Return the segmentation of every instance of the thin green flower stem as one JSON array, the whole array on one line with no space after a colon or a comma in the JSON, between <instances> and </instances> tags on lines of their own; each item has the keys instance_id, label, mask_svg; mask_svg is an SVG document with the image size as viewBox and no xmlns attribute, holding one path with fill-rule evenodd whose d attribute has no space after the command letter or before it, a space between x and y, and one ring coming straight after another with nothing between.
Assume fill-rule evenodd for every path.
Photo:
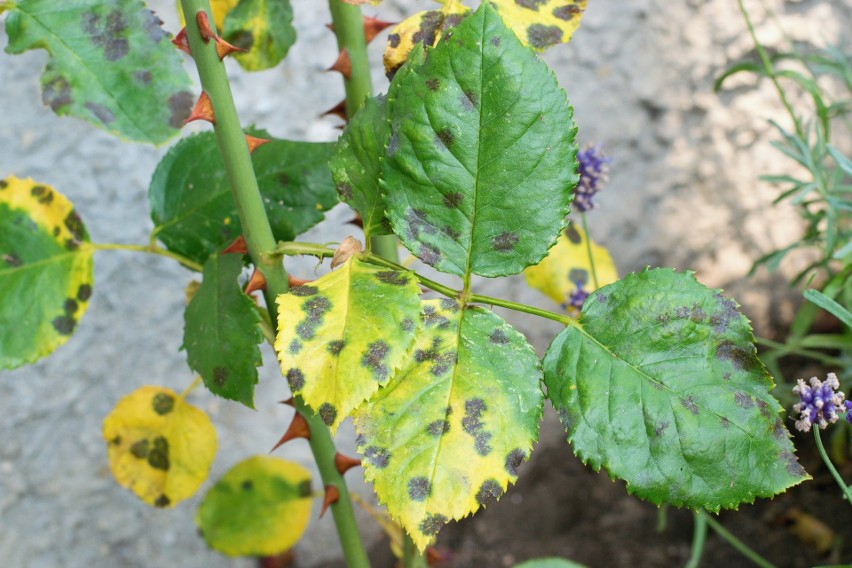
<instances>
[{"instance_id":1,"label":"thin green flower stem","mask_svg":"<svg viewBox=\"0 0 852 568\"><path fill-rule=\"evenodd\" d=\"M778 94L781 101L791 118L795 127L797 133L802 139L806 139L800 123L779 82L776 75L771 61L765 49L758 39L754 27L742 0L738 0L739 8L743 16L749 32L757 50L765 71L773 84Z\"/></svg>"},{"instance_id":2,"label":"thin green flower stem","mask_svg":"<svg viewBox=\"0 0 852 568\"><path fill-rule=\"evenodd\" d=\"M707 521L705 517L694 511L694 531L690 557L684 568L698 568L703 554L707 532Z\"/></svg>"},{"instance_id":3,"label":"thin green flower stem","mask_svg":"<svg viewBox=\"0 0 852 568\"><path fill-rule=\"evenodd\" d=\"M702 516L710 527L734 548L751 561L762 568L777 568L776 566L765 559L742 542L726 529L710 515L706 511L697 511L698 515Z\"/></svg>"},{"instance_id":4,"label":"thin green flower stem","mask_svg":"<svg viewBox=\"0 0 852 568\"><path fill-rule=\"evenodd\" d=\"M425 553L421 553L407 532L403 529L403 564L404 568L428 568L428 561Z\"/></svg>"},{"instance_id":5,"label":"thin green flower stem","mask_svg":"<svg viewBox=\"0 0 852 568\"><path fill-rule=\"evenodd\" d=\"M780 352L779 356L792 355L799 355L814 359L830 366L838 366L844 363L842 360L820 352L805 348L799 347L794 343L787 344L774 341L766 338L756 337L755 343L775 350Z\"/></svg>"},{"instance_id":6,"label":"thin green flower stem","mask_svg":"<svg viewBox=\"0 0 852 568\"><path fill-rule=\"evenodd\" d=\"M586 245L587 253L590 265L594 288L595 290L599 288L594 259L592 252L590 235L587 226L587 222L585 213L581 211L580 215L582 228L585 234Z\"/></svg>"},{"instance_id":7,"label":"thin green flower stem","mask_svg":"<svg viewBox=\"0 0 852 568\"><path fill-rule=\"evenodd\" d=\"M154 246L137 245L114 243L90 243L88 246L95 250L118 250L147 253L166 257L175 260L185 267L200 273L204 269L201 265L176 253Z\"/></svg>"},{"instance_id":8,"label":"thin green flower stem","mask_svg":"<svg viewBox=\"0 0 852 568\"><path fill-rule=\"evenodd\" d=\"M271 324L277 323L276 297L289 289L287 274L280 259L261 254L274 248L276 243L262 202L249 151L236 111L224 66L217 54L214 41L204 42L198 29L195 14L204 10L213 26L209 0L181 0L189 45L198 69L202 87L209 97L214 110L216 135L223 158L249 253L257 269L261 271L267 282L265 296ZM309 443L324 486L333 485L338 489L339 499L331 508L344 556L349 568L369 568L369 563L357 526L348 489L342 475L337 470L334 463L336 451L333 440L324 422L306 406L299 396L294 398L295 409L307 420L311 434Z\"/></svg>"},{"instance_id":9,"label":"thin green flower stem","mask_svg":"<svg viewBox=\"0 0 852 568\"><path fill-rule=\"evenodd\" d=\"M852 492L849 487L844 481L830 459L826 452L822 443L819 431L821 430L816 424L812 429L813 430L815 441L819 452L824 462L837 483L843 492L846 499L852 505Z\"/></svg>"}]
</instances>

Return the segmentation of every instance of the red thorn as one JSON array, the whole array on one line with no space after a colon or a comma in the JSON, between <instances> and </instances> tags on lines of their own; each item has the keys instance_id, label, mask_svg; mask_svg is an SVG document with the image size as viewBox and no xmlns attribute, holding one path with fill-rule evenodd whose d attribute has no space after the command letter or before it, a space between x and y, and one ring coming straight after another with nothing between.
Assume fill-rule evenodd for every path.
<instances>
[{"instance_id":1,"label":"red thorn","mask_svg":"<svg viewBox=\"0 0 852 568\"><path fill-rule=\"evenodd\" d=\"M436 565L447 561L448 559L446 555L441 553L440 551L433 547L427 545L426 552L427 562L429 566Z\"/></svg>"},{"instance_id":2,"label":"red thorn","mask_svg":"<svg viewBox=\"0 0 852 568\"><path fill-rule=\"evenodd\" d=\"M219 59L222 60L227 56L233 53L238 52L247 52L248 50L234 46L226 41L217 36L214 36L214 40L216 41L216 48Z\"/></svg>"},{"instance_id":3,"label":"red thorn","mask_svg":"<svg viewBox=\"0 0 852 568\"><path fill-rule=\"evenodd\" d=\"M180 32L173 38L172 42L178 49L191 56L191 53L188 41L187 36L186 28L185 27L180 30Z\"/></svg>"},{"instance_id":4,"label":"red thorn","mask_svg":"<svg viewBox=\"0 0 852 568\"><path fill-rule=\"evenodd\" d=\"M223 254L229 254L233 253L244 254L248 253L247 245L244 236L241 235L235 239L227 248L222 251Z\"/></svg>"},{"instance_id":5,"label":"red thorn","mask_svg":"<svg viewBox=\"0 0 852 568\"><path fill-rule=\"evenodd\" d=\"M285 400L279 401L280 404L288 405L294 407L294 397L291 396L291 397Z\"/></svg>"},{"instance_id":6,"label":"red thorn","mask_svg":"<svg viewBox=\"0 0 852 568\"><path fill-rule=\"evenodd\" d=\"M320 513L319 518L322 518L330 505L338 502L340 496L338 488L334 485L325 485L325 493L322 508Z\"/></svg>"},{"instance_id":7,"label":"red thorn","mask_svg":"<svg viewBox=\"0 0 852 568\"><path fill-rule=\"evenodd\" d=\"M291 440L299 438L310 439L310 430L307 422L303 416L297 412L294 417L288 429L282 437L270 451L270 453L274 451L282 445Z\"/></svg>"},{"instance_id":8,"label":"red thorn","mask_svg":"<svg viewBox=\"0 0 852 568\"><path fill-rule=\"evenodd\" d=\"M297 278L291 275L288 275L288 281L289 287L294 287L301 286L310 282L313 280L301 279Z\"/></svg>"},{"instance_id":9,"label":"red thorn","mask_svg":"<svg viewBox=\"0 0 852 568\"><path fill-rule=\"evenodd\" d=\"M339 72L348 80L351 76L351 61L347 50L343 48L340 52L336 61L327 71L335 71Z\"/></svg>"},{"instance_id":10,"label":"red thorn","mask_svg":"<svg viewBox=\"0 0 852 568\"><path fill-rule=\"evenodd\" d=\"M356 458L349 457L344 455L339 452L336 452L334 462L337 470L342 476L347 471L353 467L360 466L361 464L361 460Z\"/></svg>"},{"instance_id":11,"label":"red thorn","mask_svg":"<svg viewBox=\"0 0 852 568\"><path fill-rule=\"evenodd\" d=\"M363 229L363 221L359 214L356 213L356 216L346 223L351 224Z\"/></svg>"},{"instance_id":12,"label":"red thorn","mask_svg":"<svg viewBox=\"0 0 852 568\"><path fill-rule=\"evenodd\" d=\"M200 34L205 43L208 43L210 39L214 39L217 37L210 27L208 16L206 12L200 9L196 14L196 22Z\"/></svg>"},{"instance_id":13,"label":"red thorn","mask_svg":"<svg viewBox=\"0 0 852 568\"><path fill-rule=\"evenodd\" d=\"M365 39L366 43L370 43L379 33L388 27L395 25L395 23L383 21L373 17L363 16L363 22Z\"/></svg>"},{"instance_id":14,"label":"red thorn","mask_svg":"<svg viewBox=\"0 0 852 568\"><path fill-rule=\"evenodd\" d=\"M247 294L260 290L261 291L265 291L267 287L267 282L265 277L261 271L255 268L247 284L244 292Z\"/></svg>"},{"instance_id":15,"label":"red thorn","mask_svg":"<svg viewBox=\"0 0 852 568\"><path fill-rule=\"evenodd\" d=\"M249 135L245 135L246 140L250 153L253 153L256 148L264 144L271 142L272 140L260 138Z\"/></svg>"},{"instance_id":16,"label":"red thorn","mask_svg":"<svg viewBox=\"0 0 852 568\"><path fill-rule=\"evenodd\" d=\"M339 103L335 106L327 110L320 115L323 116L333 115L337 116L346 122L348 122L348 116L346 110L346 103L345 99Z\"/></svg>"},{"instance_id":17,"label":"red thorn","mask_svg":"<svg viewBox=\"0 0 852 568\"><path fill-rule=\"evenodd\" d=\"M202 91L202 92L189 117L184 121L184 125L196 120L204 120L213 124L215 124L215 118L212 103L207 93Z\"/></svg>"}]
</instances>

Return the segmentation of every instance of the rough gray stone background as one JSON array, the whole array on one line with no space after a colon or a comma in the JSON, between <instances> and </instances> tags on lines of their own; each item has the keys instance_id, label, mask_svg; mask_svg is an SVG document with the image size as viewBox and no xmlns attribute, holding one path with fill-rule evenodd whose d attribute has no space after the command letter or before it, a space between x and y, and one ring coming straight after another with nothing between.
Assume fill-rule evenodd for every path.
<instances>
[{"instance_id":1,"label":"rough gray stone background","mask_svg":"<svg viewBox=\"0 0 852 568\"><path fill-rule=\"evenodd\" d=\"M787 122L768 84L740 78L722 95L712 93L712 80L729 64L753 50L733 0L593 0L572 43L545 54L574 105L582 141L604 142L615 160L610 183L590 217L592 237L609 247L622 274L652 264L694 269L703 283L731 291L760 330L788 317L792 308L782 278L765 275L745 281L750 263L761 254L798 238L797 217L785 207L769 208L776 191L756 178L779 167L778 154L767 145L772 136L766 118ZM120 397L145 384L163 384L180 390L193 379L178 348L182 337L183 288L191 275L165 259L109 251L96 256L96 287L89 311L69 344L34 366L0 374L0 565L11 567L252 566L252 561L229 559L209 550L197 535L193 520L198 497L167 511L150 509L110 479L100 422ZM47 58L42 51L18 56L0 55L0 176L32 177L55 186L76 204L96 242L146 243L150 229L146 193L149 177L165 149L123 144L78 120L55 117L41 105L37 78ZM322 25L330 19L322 1L294 0L299 39L287 60L275 70L246 76L233 66L233 87L243 121L265 127L278 136L315 140L335 139L337 119L317 117L343 97L339 76L321 72L336 58L334 39ZM219 451L210 475L214 480L245 456L267 452L290 420L291 410L274 402L288 395L270 350L266 350L256 413L198 390L189 399L212 415L219 431ZM837 42L852 25L850 1L766 1L794 41ZM317 522L316 515L298 548L298 566L325 566L339 553L330 515ZM554 307L514 279L478 282L482 293ZM556 330L549 322L511 315L511 319L541 352ZM367 11L389 21L431 6L428 2L390 1ZM328 241L346 236L340 225L350 214L340 208L305 239ZM749 1L762 39L771 46L783 46L783 37L756 0ZM178 31L173 0L149 1L172 32ZM307 444L298 440L276 454L311 465ZM370 547L380 538L374 524L362 515L363 531ZM344 427L338 436L339 447L352 451L352 427ZM354 488L364 496L372 493L355 472L348 474ZM548 419L546 443L559 439L558 426ZM377 91L387 87L380 68L373 71ZM371 51L372 60L379 63L383 35ZM802 258L784 264L783 274L792 274ZM311 264L300 264L297 275L311 277Z\"/></svg>"}]
</instances>

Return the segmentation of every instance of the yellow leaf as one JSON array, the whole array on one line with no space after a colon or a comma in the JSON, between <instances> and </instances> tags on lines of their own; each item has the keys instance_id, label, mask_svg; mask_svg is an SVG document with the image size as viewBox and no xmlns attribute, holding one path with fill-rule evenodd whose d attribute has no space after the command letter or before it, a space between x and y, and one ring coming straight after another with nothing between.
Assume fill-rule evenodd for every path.
<instances>
[{"instance_id":1,"label":"yellow leaf","mask_svg":"<svg viewBox=\"0 0 852 568\"><path fill-rule=\"evenodd\" d=\"M618 276L615 266L607 249L591 241L591 252L597 279L597 288L595 284L584 231L572 222L560 237L556 244L539 264L528 268L524 272L527 283L532 287L540 291L561 305L571 315L576 317L580 311L569 304L570 296L580 290L586 295L601 287L616 281Z\"/></svg>"},{"instance_id":2,"label":"yellow leaf","mask_svg":"<svg viewBox=\"0 0 852 568\"><path fill-rule=\"evenodd\" d=\"M223 28L225 18L228 12L239 4L239 0L210 0L211 10L216 28L221 31ZM177 3L181 25L185 25L185 21L179 0Z\"/></svg>"},{"instance_id":3,"label":"yellow leaf","mask_svg":"<svg viewBox=\"0 0 852 568\"><path fill-rule=\"evenodd\" d=\"M172 390L163 387L145 386L122 398L103 422L103 436L107 442L110 469L119 484L131 490L146 503L158 507L169 507L191 496L206 478L217 448L216 432L208 416L200 410L188 404Z\"/></svg>"},{"instance_id":4,"label":"yellow leaf","mask_svg":"<svg viewBox=\"0 0 852 568\"><path fill-rule=\"evenodd\" d=\"M575 31L579 26L582 15L587 5L587 0L491 0L491 4L501 15L505 23L519 38L525 45L529 45L537 51L542 51L556 44L568 42Z\"/></svg>"},{"instance_id":5,"label":"yellow leaf","mask_svg":"<svg viewBox=\"0 0 852 568\"><path fill-rule=\"evenodd\" d=\"M447 30L458 25L465 15L470 12L469 8L463 5L457 0L448 0L441 9L419 12L397 24L389 33L388 40L383 59L385 69L388 77L392 77L405 62L409 54L416 43L422 43L426 46L433 47Z\"/></svg>"}]
</instances>

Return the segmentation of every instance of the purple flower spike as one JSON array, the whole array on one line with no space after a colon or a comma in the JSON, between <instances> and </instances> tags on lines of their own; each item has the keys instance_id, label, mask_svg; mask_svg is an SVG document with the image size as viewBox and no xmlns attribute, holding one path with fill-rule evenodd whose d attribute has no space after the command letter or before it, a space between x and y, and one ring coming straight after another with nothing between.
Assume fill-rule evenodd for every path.
<instances>
[{"instance_id":1,"label":"purple flower spike","mask_svg":"<svg viewBox=\"0 0 852 568\"><path fill-rule=\"evenodd\" d=\"M846 412L846 416L845 417L846 421L852 424L852 401L846 400L844 403Z\"/></svg>"},{"instance_id":2,"label":"purple flower spike","mask_svg":"<svg viewBox=\"0 0 852 568\"><path fill-rule=\"evenodd\" d=\"M576 290L566 295L566 301L562 303L562 308L572 317L578 317L585 301L590 294L583 290L581 282L576 281L573 283L577 286Z\"/></svg>"},{"instance_id":3,"label":"purple flower spike","mask_svg":"<svg viewBox=\"0 0 852 568\"><path fill-rule=\"evenodd\" d=\"M602 190L608 180L609 168L612 159L604 154L601 145L587 145L584 149L578 152L577 156L578 164L579 182L575 189L573 204L577 211L582 213L594 208L593 198L596 193Z\"/></svg>"},{"instance_id":4,"label":"purple flower spike","mask_svg":"<svg viewBox=\"0 0 852 568\"><path fill-rule=\"evenodd\" d=\"M848 401L844 402L845 396L843 392L837 390L840 385L835 373L829 373L824 383L814 377L810 378L810 387L800 378L792 391L800 396L800 402L793 407L794 412L799 413L799 419L795 424L796 428L803 432L810 431L813 425L817 424L821 429L825 429L827 425L837 421L839 412L848 411L852 406Z\"/></svg>"}]
</instances>

